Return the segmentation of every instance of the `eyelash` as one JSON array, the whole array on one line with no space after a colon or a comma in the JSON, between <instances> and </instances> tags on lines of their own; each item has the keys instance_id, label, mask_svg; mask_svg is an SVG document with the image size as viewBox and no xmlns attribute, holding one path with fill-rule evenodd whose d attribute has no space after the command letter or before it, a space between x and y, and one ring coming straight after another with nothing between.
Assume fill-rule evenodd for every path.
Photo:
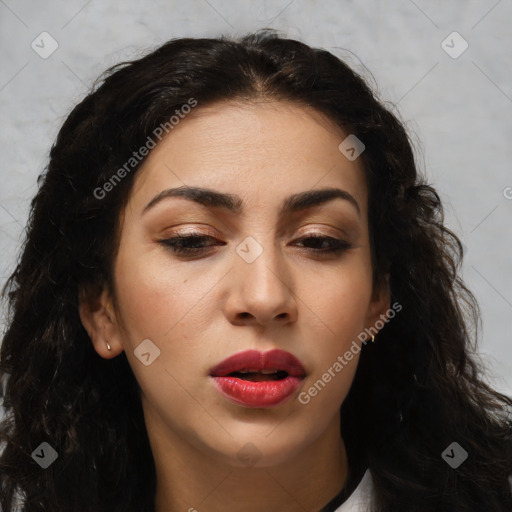
<instances>
[{"instance_id":1,"label":"eyelash","mask_svg":"<svg viewBox=\"0 0 512 512\"><path fill-rule=\"evenodd\" d=\"M159 241L159 242L176 254L181 255L197 255L213 246L193 247L188 246L185 244L195 242L195 245L202 240L204 241L209 239L216 240L214 237L207 235L194 234L190 235L180 235ZM312 251L318 254L330 254L337 255L353 247L350 243L344 240L322 235L311 235L299 238L298 241L314 240L316 241L327 240L332 246L328 249L310 248L308 250Z\"/></svg>"}]
</instances>

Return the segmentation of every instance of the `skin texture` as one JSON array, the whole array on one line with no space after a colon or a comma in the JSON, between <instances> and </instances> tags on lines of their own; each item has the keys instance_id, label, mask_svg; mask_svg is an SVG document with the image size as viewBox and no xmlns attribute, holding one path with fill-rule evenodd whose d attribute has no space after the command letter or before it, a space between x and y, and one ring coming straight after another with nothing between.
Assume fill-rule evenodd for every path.
<instances>
[{"instance_id":1,"label":"skin texture","mask_svg":"<svg viewBox=\"0 0 512 512\"><path fill-rule=\"evenodd\" d=\"M339 409L350 388L356 370L359 353L305 406L297 399L300 392L308 389L346 352L363 329L370 328L389 308L389 289L373 290L368 225L367 191L361 160L349 161L337 148L346 135L327 118L307 107L283 102L222 103L197 109L183 120L149 155L136 177L127 206L122 214L120 246L115 262L114 293L105 290L96 304L81 303L80 315L98 354L105 358L116 357L124 350L142 391L142 404L157 473L156 511L291 511L318 510L340 491L348 471L344 444L339 432ZM293 353L302 363L308 375L292 399L276 407L253 409L234 404L218 392L212 384L209 369L232 354L249 349L265 351L277 348ZM243 201L243 213L234 214L220 208L208 208L182 198L165 198L142 214L145 206L163 190L184 185L198 186L238 195ZM361 213L347 200L337 199L285 217L277 216L282 201L293 193L332 187L344 189L356 199ZM212 246L193 256L176 255L160 241L181 233L213 236L201 243ZM313 234L347 240L352 247L337 255L313 250L324 246L299 241ZM160 349L160 355L147 367L133 353L144 339L149 339ZM235 250L250 235L264 249L261 255L248 264ZM255 455L249 463L239 455L250 449L246 443L252 443Z\"/></svg>"}]
</instances>

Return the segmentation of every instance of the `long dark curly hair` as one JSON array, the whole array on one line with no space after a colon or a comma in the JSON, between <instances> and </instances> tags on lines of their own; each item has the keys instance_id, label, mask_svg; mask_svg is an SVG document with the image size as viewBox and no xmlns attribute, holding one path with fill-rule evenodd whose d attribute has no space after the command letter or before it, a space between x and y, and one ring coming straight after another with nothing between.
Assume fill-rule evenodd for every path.
<instances>
[{"instance_id":1,"label":"long dark curly hair","mask_svg":"<svg viewBox=\"0 0 512 512\"><path fill-rule=\"evenodd\" d=\"M483 370L475 355L481 316L475 299L458 275L464 250L457 236L444 225L442 204L438 195L419 173L409 135L393 109L380 100L363 78L333 54L281 36L269 29L237 38L175 38L142 58L110 67L66 119L50 152L49 164L38 179L39 189L31 204L24 244L17 266L3 289L8 318L0 354L1 395L6 416L0 427L0 502L4 511L41 512L153 512L156 471L143 417L138 385L124 353L109 360L98 357L77 313L80 292L93 298L105 284L111 287L120 229L120 212L126 204L139 163L104 198L93 192L104 185L157 128L193 97L200 108L220 100L275 99L311 106L366 144L362 158L369 190L369 220L374 280L377 286L388 273L392 304L397 301L403 308L362 351L353 384L341 408L341 434L346 445L350 468L368 467L373 477L377 512L511 512L512 500L508 477L512 474L511 399L485 384ZM59 454L56 462L43 470L31 455L45 441ZM452 468L441 455L455 441L469 454L458 468Z\"/></svg>"}]
</instances>

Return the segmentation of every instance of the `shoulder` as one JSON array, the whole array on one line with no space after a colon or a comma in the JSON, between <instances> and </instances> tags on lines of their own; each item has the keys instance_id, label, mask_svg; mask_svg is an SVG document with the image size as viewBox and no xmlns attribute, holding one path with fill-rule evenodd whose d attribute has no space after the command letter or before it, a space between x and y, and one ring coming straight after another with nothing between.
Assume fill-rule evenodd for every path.
<instances>
[{"instance_id":1,"label":"shoulder","mask_svg":"<svg viewBox=\"0 0 512 512\"><path fill-rule=\"evenodd\" d=\"M370 470L367 469L360 483L354 491L344 503L337 508L334 512L372 512L375 506L374 499L374 493L373 482ZM511 494L512 496L512 474L508 478L510 486Z\"/></svg>"},{"instance_id":2,"label":"shoulder","mask_svg":"<svg viewBox=\"0 0 512 512\"><path fill-rule=\"evenodd\" d=\"M370 471L371 470L367 469L361 481L357 487L344 503L337 508L334 512L370 512L373 507L373 483Z\"/></svg>"}]
</instances>

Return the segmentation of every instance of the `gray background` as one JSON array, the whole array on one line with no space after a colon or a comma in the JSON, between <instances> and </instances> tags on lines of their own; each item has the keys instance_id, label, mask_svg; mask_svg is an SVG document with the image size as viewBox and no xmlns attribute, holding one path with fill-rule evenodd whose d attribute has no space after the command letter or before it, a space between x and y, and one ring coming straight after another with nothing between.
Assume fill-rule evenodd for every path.
<instances>
[{"instance_id":1,"label":"gray background","mask_svg":"<svg viewBox=\"0 0 512 512\"><path fill-rule=\"evenodd\" d=\"M314 46L326 48L341 57L371 80L374 75L381 98L396 103L399 116L405 121L417 146L418 161L444 200L447 224L462 238L467 251L461 273L481 305L483 321L479 351L496 389L512 395L512 275L510 271L512 195L511 145L512 125L512 0L436 1L417 0L369 1L332 1L300 0L248 1L206 0L174 1L126 1L76 0L68 1L0 0L0 105L2 116L0 139L2 154L0 172L0 283L13 271L30 200L36 191L36 178L47 163L48 152L59 128L74 104L81 100L94 79L111 64L133 58L171 38L183 36L199 37L239 34L270 26ZM34 40L40 53L51 49L48 36L38 36L47 31L59 46L56 51L44 59L30 46ZM460 55L463 41L449 35L456 30L470 46ZM451 48L452 57L441 47L444 39ZM5 311L1 327L5 330Z\"/></svg>"}]
</instances>

